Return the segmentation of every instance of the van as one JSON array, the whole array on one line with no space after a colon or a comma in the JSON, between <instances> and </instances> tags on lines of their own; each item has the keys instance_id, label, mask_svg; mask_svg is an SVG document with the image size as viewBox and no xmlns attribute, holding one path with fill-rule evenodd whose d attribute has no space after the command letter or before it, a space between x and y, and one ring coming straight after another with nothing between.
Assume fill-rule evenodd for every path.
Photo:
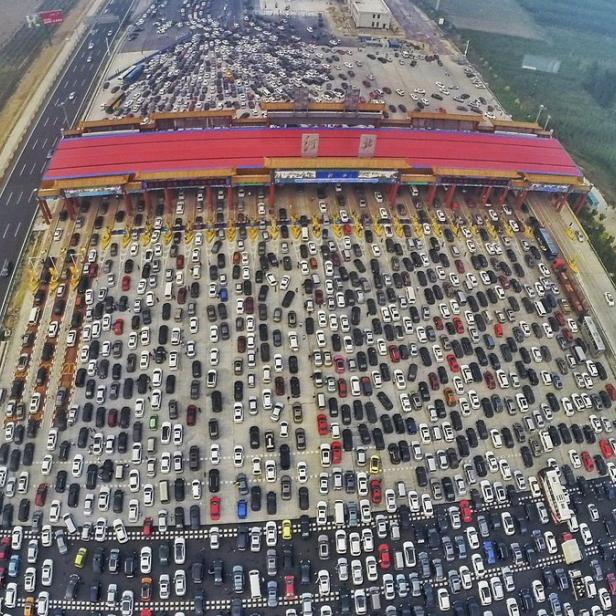
<instances>
[{"instance_id":1,"label":"van","mask_svg":"<svg viewBox=\"0 0 616 616\"><path fill-rule=\"evenodd\" d=\"M177 323L182 321L183 317L183 312L184 312L182 307L176 307L175 311L174 312L174 321Z\"/></svg>"},{"instance_id":2,"label":"van","mask_svg":"<svg viewBox=\"0 0 616 616\"><path fill-rule=\"evenodd\" d=\"M455 292L455 297L458 302L461 306L463 306L467 304L467 299L465 293L459 290Z\"/></svg>"},{"instance_id":3,"label":"van","mask_svg":"<svg viewBox=\"0 0 616 616\"><path fill-rule=\"evenodd\" d=\"M72 515L73 514L67 513L63 515L63 521L66 527L69 534L73 534L77 532L77 528L75 524Z\"/></svg>"},{"instance_id":4,"label":"van","mask_svg":"<svg viewBox=\"0 0 616 616\"><path fill-rule=\"evenodd\" d=\"M546 309L542 301L538 300L540 301L535 301L534 304L535 310L538 316L541 317L545 316L547 313Z\"/></svg>"},{"instance_id":5,"label":"van","mask_svg":"<svg viewBox=\"0 0 616 616\"><path fill-rule=\"evenodd\" d=\"M173 298L173 292L172 294L173 288L173 282L170 281L165 283L164 294L165 300L169 300Z\"/></svg>"},{"instance_id":6,"label":"van","mask_svg":"<svg viewBox=\"0 0 616 616\"><path fill-rule=\"evenodd\" d=\"M258 598L262 596L261 593L260 572L256 569L253 569L249 571L249 581L251 597L254 598Z\"/></svg>"},{"instance_id":7,"label":"van","mask_svg":"<svg viewBox=\"0 0 616 616\"><path fill-rule=\"evenodd\" d=\"M159 483L159 496L161 504L167 504L170 502L169 495L169 484L168 480L161 480Z\"/></svg>"},{"instance_id":8,"label":"van","mask_svg":"<svg viewBox=\"0 0 616 616\"><path fill-rule=\"evenodd\" d=\"M394 569L398 571L403 570L405 567L403 552L395 549L394 554Z\"/></svg>"},{"instance_id":9,"label":"van","mask_svg":"<svg viewBox=\"0 0 616 616\"><path fill-rule=\"evenodd\" d=\"M380 610L381 606L381 589L378 587L370 587L368 590L369 595L372 609L376 611Z\"/></svg>"},{"instance_id":10,"label":"van","mask_svg":"<svg viewBox=\"0 0 616 616\"><path fill-rule=\"evenodd\" d=\"M345 506L343 501L337 500L335 503L334 507L335 523L341 525L345 524Z\"/></svg>"},{"instance_id":11,"label":"van","mask_svg":"<svg viewBox=\"0 0 616 616\"><path fill-rule=\"evenodd\" d=\"M487 310L484 310L483 312L483 316L485 321L487 324L491 324L493 321L493 317L491 311Z\"/></svg>"},{"instance_id":12,"label":"van","mask_svg":"<svg viewBox=\"0 0 616 616\"><path fill-rule=\"evenodd\" d=\"M40 317L40 308L36 307L30 311L30 313L28 323L30 325L37 325L39 321Z\"/></svg>"},{"instance_id":13,"label":"van","mask_svg":"<svg viewBox=\"0 0 616 616\"><path fill-rule=\"evenodd\" d=\"M147 442L147 453L150 454L154 454L156 451L156 438L154 437L148 437Z\"/></svg>"},{"instance_id":14,"label":"van","mask_svg":"<svg viewBox=\"0 0 616 616\"><path fill-rule=\"evenodd\" d=\"M586 356L581 346L577 345L572 348L573 355L578 363L585 363L586 361Z\"/></svg>"},{"instance_id":15,"label":"van","mask_svg":"<svg viewBox=\"0 0 616 616\"><path fill-rule=\"evenodd\" d=\"M115 472L114 472L116 481L117 480L123 480L124 478L125 470L125 466L127 466L123 463L117 463L115 467Z\"/></svg>"},{"instance_id":16,"label":"van","mask_svg":"<svg viewBox=\"0 0 616 616\"><path fill-rule=\"evenodd\" d=\"M416 296L414 287L406 287L405 290L406 300L407 298L408 303L412 305L416 303Z\"/></svg>"},{"instance_id":17,"label":"van","mask_svg":"<svg viewBox=\"0 0 616 616\"><path fill-rule=\"evenodd\" d=\"M543 430L539 432L540 439L545 452L550 453L553 449L553 443L551 438L547 430Z\"/></svg>"},{"instance_id":18,"label":"van","mask_svg":"<svg viewBox=\"0 0 616 616\"><path fill-rule=\"evenodd\" d=\"M319 410L324 410L326 407L326 402L325 395L322 393L318 393L317 396L317 406Z\"/></svg>"},{"instance_id":19,"label":"van","mask_svg":"<svg viewBox=\"0 0 616 616\"><path fill-rule=\"evenodd\" d=\"M309 241L309 232L307 227L303 226L301 228L301 237L302 241L306 242Z\"/></svg>"}]
</instances>

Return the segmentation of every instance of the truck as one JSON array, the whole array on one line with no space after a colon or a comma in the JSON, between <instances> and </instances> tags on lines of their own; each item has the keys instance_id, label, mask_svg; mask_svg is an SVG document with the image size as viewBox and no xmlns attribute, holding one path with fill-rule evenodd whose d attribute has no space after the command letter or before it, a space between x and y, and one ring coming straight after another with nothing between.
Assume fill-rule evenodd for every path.
<instances>
[{"instance_id":1,"label":"truck","mask_svg":"<svg viewBox=\"0 0 616 616\"><path fill-rule=\"evenodd\" d=\"M130 84L136 81L142 75L144 68L144 63L139 63L130 68L124 75L122 79L123 84Z\"/></svg>"},{"instance_id":2,"label":"truck","mask_svg":"<svg viewBox=\"0 0 616 616\"><path fill-rule=\"evenodd\" d=\"M546 254L549 259L554 259L558 257L560 253L559 249L551 234L543 227L536 227L534 230L534 234L537 241L542 249Z\"/></svg>"},{"instance_id":3,"label":"truck","mask_svg":"<svg viewBox=\"0 0 616 616\"><path fill-rule=\"evenodd\" d=\"M583 300L583 296L573 278L570 274L568 266L565 260L561 258L556 258L552 264L555 274L572 309L579 317L587 314L586 304Z\"/></svg>"},{"instance_id":4,"label":"truck","mask_svg":"<svg viewBox=\"0 0 616 616\"><path fill-rule=\"evenodd\" d=\"M566 565L569 565L582 561L582 555L577 541L571 533L567 532L562 534L562 540L561 547Z\"/></svg>"}]
</instances>

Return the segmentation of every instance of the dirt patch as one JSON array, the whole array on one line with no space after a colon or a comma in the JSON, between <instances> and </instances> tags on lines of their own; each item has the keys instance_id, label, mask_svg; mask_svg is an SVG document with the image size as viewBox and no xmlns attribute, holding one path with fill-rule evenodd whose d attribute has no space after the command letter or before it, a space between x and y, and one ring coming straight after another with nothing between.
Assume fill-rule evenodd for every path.
<instances>
[{"instance_id":1,"label":"dirt patch","mask_svg":"<svg viewBox=\"0 0 616 616\"><path fill-rule=\"evenodd\" d=\"M530 14L515 0L494 0L489 3L472 0L441 0L441 10L447 14L458 30L466 29L520 37L535 40L540 40L544 37L542 31L538 26Z\"/></svg>"},{"instance_id":2,"label":"dirt patch","mask_svg":"<svg viewBox=\"0 0 616 616\"><path fill-rule=\"evenodd\" d=\"M17 2L14 0L0 0L0 15L3 17L0 21L0 47L4 45L13 35L26 21L26 16L36 12L38 7L41 3L41 0L20 0Z\"/></svg>"}]
</instances>

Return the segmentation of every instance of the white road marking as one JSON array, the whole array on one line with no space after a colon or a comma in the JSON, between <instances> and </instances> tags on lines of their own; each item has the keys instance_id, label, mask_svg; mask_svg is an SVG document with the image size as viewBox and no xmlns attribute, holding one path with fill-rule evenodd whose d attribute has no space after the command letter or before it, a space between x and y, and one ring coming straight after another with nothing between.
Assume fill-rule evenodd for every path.
<instances>
[{"instance_id":1,"label":"white road marking","mask_svg":"<svg viewBox=\"0 0 616 616\"><path fill-rule=\"evenodd\" d=\"M17 237L17 235L22 224L22 222L19 222L16 228L14 235L14 237Z\"/></svg>"},{"instance_id":2,"label":"white road marking","mask_svg":"<svg viewBox=\"0 0 616 616\"><path fill-rule=\"evenodd\" d=\"M6 236L9 228L11 224L12 223L8 223L5 228L2 238L4 239Z\"/></svg>"}]
</instances>

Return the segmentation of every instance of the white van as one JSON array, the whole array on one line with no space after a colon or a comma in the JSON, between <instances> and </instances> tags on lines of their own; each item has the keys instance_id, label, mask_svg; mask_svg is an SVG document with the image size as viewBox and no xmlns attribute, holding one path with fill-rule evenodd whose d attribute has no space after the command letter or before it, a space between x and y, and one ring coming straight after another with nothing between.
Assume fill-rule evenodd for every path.
<instances>
[{"instance_id":1,"label":"white van","mask_svg":"<svg viewBox=\"0 0 616 616\"><path fill-rule=\"evenodd\" d=\"M40 308L36 307L35 307L31 309L28 322L29 325L37 325L39 321L40 317Z\"/></svg>"},{"instance_id":2,"label":"white van","mask_svg":"<svg viewBox=\"0 0 616 616\"><path fill-rule=\"evenodd\" d=\"M343 501L337 500L335 503L334 507L335 523L341 525L345 525L345 506Z\"/></svg>"},{"instance_id":3,"label":"white van","mask_svg":"<svg viewBox=\"0 0 616 616\"><path fill-rule=\"evenodd\" d=\"M318 393L317 396L317 406L319 410L324 410L326 407L326 402L325 395L322 393Z\"/></svg>"},{"instance_id":4,"label":"white van","mask_svg":"<svg viewBox=\"0 0 616 616\"><path fill-rule=\"evenodd\" d=\"M552 440L547 430L543 430L539 432L540 439L545 452L551 452L554 448Z\"/></svg>"},{"instance_id":5,"label":"white van","mask_svg":"<svg viewBox=\"0 0 616 616\"><path fill-rule=\"evenodd\" d=\"M302 241L306 242L310 240L309 235L308 227L302 226L301 229L301 237Z\"/></svg>"},{"instance_id":6,"label":"white van","mask_svg":"<svg viewBox=\"0 0 616 616\"><path fill-rule=\"evenodd\" d=\"M544 305L542 301L538 300L540 301L535 301L534 304L535 310L538 316L542 317L546 315L548 313L547 312Z\"/></svg>"},{"instance_id":7,"label":"white van","mask_svg":"<svg viewBox=\"0 0 616 616\"><path fill-rule=\"evenodd\" d=\"M261 590L260 575L259 570L255 569L249 570L249 580L251 596L252 598L256 598L261 597Z\"/></svg>"},{"instance_id":8,"label":"white van","mask_svg":"<svg viewBox=\"0 0 616 616\"><path fill-rule=\"evenodd\" d=\"M122 480L124 479L125 471L126 464L120 462L118 463L117 463L115 467L115 471L114 475L116 480Z\"/></svg>"},{"instance_id":9,"label":"white van","mask_svg":"<svg viewBox=\"0 0 616 616\"><path fill-rule=\"evenodd\" d=\"M173 298L173 292L172 294L173 288L173 282L166 282L165 284L164 295L165 299L169 300Z\"/></svg>"},{"instance_id":10,"label":"white van","mask_svg":"<svg viewBox=\"0 0 616 616\"><path fill-rule=\"evenodd\" d=\"M63 521L66 527L69 534L71 534L76 533L78 529L77 528L75 524L72 515L73 514L67 513L63 515Z\"/></svg>"},{"instance_id":11,"label":"white van","mask_svg":"<svg viewBox=\"0 0 616 616\"><path fill-rule=\"evenodd\" d=\"M161 504L167 504L170 502L169 495L169 484L168 480L160 480L159 483L159 496Z\"/></svg>"},{"instance_id":12,"label":"white van","mask_svg":"<svg viewBox=\"0 0 616 616\"><path fill-rule=\"evenodd\" d=\"M416 303L416 296L414 287L405 287L405 294L408 302L412 305Z\"/></svg>"}]
</instances>

